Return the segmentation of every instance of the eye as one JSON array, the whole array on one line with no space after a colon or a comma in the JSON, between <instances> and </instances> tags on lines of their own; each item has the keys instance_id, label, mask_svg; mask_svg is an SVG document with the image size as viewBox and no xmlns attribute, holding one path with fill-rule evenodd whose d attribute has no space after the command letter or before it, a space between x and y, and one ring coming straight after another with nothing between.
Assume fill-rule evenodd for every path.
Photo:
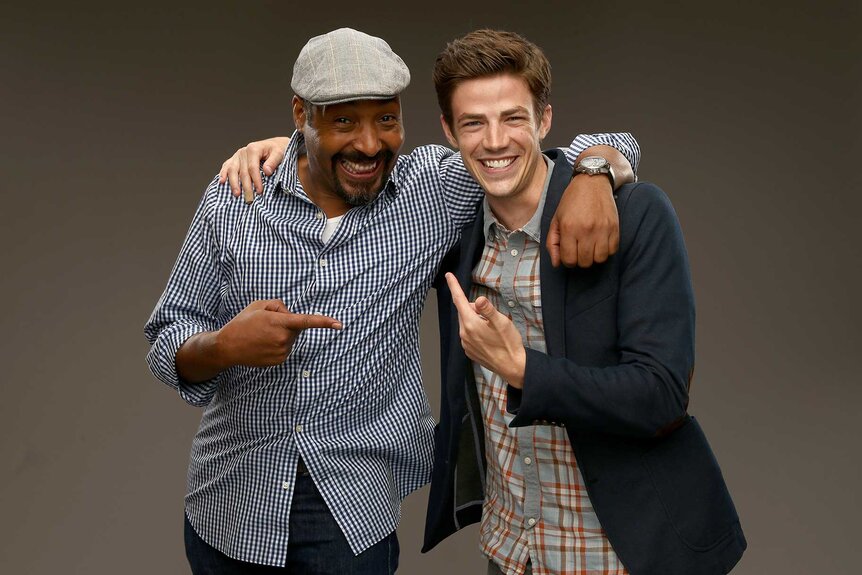
<instances>
[{"instance_id":1,"label":"eye","mask_svg":"<svg viewBox=\"0 0 862 575\"><path fill-rule=\"evenodd\" d=\"M351 123L351 122L350 118L344 117L337 117L332 121L337 124L347 124Z\"/></svg>"}]
</instances>

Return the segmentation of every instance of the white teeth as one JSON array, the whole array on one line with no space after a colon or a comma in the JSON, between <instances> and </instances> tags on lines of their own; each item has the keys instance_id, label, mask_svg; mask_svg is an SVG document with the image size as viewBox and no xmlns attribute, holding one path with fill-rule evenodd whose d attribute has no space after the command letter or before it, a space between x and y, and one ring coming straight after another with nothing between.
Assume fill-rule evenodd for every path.
<instances>
[{"instance_id":1,"label":"white teeth","mask_svg":"<svg viewBox=\"0 0 862 575\"><path fill-rule=\"evenodd\" d=\"M342 164L346 170L352 173L357 173L357 174L373 172L377 166L377 162L367 163L359 163L351 162L346 160L342 160Z\"/></svg>"},{"instance_id":2,"label":"white teeth","mask_svg":"<svg viewBox=\"0 0 862 575\"><path fill-rule=\"evenodd\" d=\"M481 161L485 166L489 168L502 168L506 167L511 164L514 160L514 158L506 158L504 159L499 159L487 160Z\"/></svg>"}]
</instances>

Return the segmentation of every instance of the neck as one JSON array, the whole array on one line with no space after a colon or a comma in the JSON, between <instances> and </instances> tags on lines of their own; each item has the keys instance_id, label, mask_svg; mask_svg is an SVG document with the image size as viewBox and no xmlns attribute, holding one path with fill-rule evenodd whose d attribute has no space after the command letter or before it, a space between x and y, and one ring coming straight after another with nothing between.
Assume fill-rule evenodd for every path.
<instances>
[{"instance_id":1,"label":"neck","mask_svg":"<svg viewBox=\"0 0 862 575\"><path fill-rule=\"evenodd\" d=\"M310 170L307 156L303 154L298 157L297 162L297 173L304 190L313 203L319 207L325 214L327 218L331 218L343 215L352 207L339 196L326 190L326 187L319 184L314 180Z\"/></svg>"},{"instance_id":2,"label":"neck","mask_svg":"<svg viewBox=\"0 0 862 575\"><path fill-rule=\"evenodd\" d=\"M527 224L533 216L538 208L544 188L548 168L543 156L540 158L528 188L518 193L509 196L497 197L486 194L488 204L498 221L507 229L511 231L518 230Z\"/></svg>"}]
</instances>

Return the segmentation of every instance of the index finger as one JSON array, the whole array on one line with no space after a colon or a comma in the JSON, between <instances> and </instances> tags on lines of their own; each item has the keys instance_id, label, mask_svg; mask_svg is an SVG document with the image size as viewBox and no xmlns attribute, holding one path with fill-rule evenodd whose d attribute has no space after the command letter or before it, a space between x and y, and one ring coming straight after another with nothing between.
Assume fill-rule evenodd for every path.
<instances>
[{"instance_id":1,"label":"index finger","mask_svg":"<svg viewBox=\"0 0 862 575\"><path fill-rule=\"evenodd\" d=\"M446 273L445 277L452 296L453 303L458 311L459 315L473 311L469 301L467 298L455 276L451 273Z\"/></svg>"},{"instance_id":2,"label":"index finger","mask_svg":"<svg viewBox=\"0 0 862 575\"><path fill-rule=\"evenodd\" d=\"M243 195L245 203L251 203L254 199L254 185L248 169L247 148L244 148L239 151L239 157L240 165L239 169Z\"/></svg>"},{"instance_id":3,"label":"index finger","mask_svg":"<svg viewBox=\"0 0 862 575\"><path fill-rule=\"evenodd\" d=\"M239 181L236 154L223 164L222 171L226 174L231 190L232 195L238 198L241 194L241 190Z\"/></svg>"},{"instance_id":4,"label":"index finger","mask_svg":"<svg viewBox=\"0 0 862 575\"><path fill-rule=\"evenodd\" d=\"M247 152L245 160L247 163L241 168L248 171L250 177L256 193L260 195L263 191L263 185L261 173L261 163L265 158L262 152L256 144L252 143L247 146Z\"/></svg>"},{"instance_id":5,"label":"index finger","mask_svg":"<svg viewBox=\"0 0 862 575\"><path fill-rule=\"evenodd\" d=\"M282 312L284 316L283 321L283 325L287 328L292 330L299 331L306 329L319 328L333 329L340 330L344 326L337 320L328 316L305 314L296 314L288 312Z\"/></svg>"}]
</instances>

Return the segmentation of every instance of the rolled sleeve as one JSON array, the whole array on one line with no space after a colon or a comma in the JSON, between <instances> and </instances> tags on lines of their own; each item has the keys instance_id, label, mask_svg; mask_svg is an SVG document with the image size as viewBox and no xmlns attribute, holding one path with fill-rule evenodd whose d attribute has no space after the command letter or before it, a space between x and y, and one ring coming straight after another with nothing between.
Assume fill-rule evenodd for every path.
<instances>
[{"instance_id":1,"label":"rolled sleeve","mask_svg":"<svg viewBox=\"0 0 862 575\"><path fill-rule=\"evenodd\" d=\"M177 322L162 331L152 345L146 359L151 372L161 381L177 390L183 400L192 405L200 407L207 406L214 395L218 385L219 376L204 382L191 383L184 380L178 374L175 363L176 353L186 340L199 333L211 331L215 329L188 322Z\"/></svg>"},{"instance_id":2,"label":"rolled sleeve","mask_svg":"<svg viewBox=\"0 0 862 575\"><path fill-rule=\"evenodd\" d=\"M203 382L193 383L183 380L177 372L175 358L177 351L189 338L199 333L221 329L223 322L220 318L220 291L222 282L220 262L219 234L213 223L213 214L221 196L231 197L214 179L204 194L196 212L164 292L143 329L151 347L146 359L149 367L155 377L175 389L186 402L196 406L206 406L215 394L219 377Z\"/></svg>"},{"instance_id":3,"label":"rolled sleeve","mask_svg":"<svg viewBox=\"0 0 862 575\"><path fill-rule=\"evenodd\" d=\"M636 178L641 154L639 145L637 141L631 133L599 133L590 135L581 134L577 135L570 145L563 149L565 156L570 164L574 165L577 158L584 150L592 146L601 145L613 147L623 154L629 162Z\"/></svg>"}]
</instances>

